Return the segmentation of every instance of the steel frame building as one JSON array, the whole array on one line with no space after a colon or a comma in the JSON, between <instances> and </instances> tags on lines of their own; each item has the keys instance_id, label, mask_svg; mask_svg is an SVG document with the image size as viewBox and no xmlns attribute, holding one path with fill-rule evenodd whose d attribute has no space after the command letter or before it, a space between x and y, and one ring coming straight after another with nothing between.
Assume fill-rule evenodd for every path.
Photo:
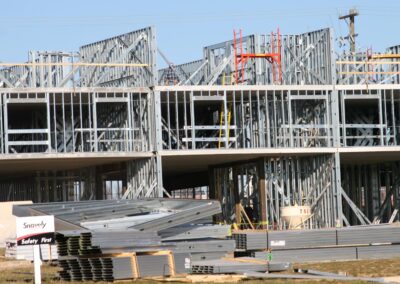
<instances>
[{"instance_id":1,"label":"steel frame building","mask_svg":"<svg viewBox=\"0 0 400 284\"><path fill-rule=\"evenodd\" d=\"M157 47L154 28L150 27L80 47L77 53L53 52L31 52L27 64L6 67L0 70L0 171L0 201L31 199L35 202L45 202L121 198L160 197L177 190L207 187L209 197L220 200L224 210L219 221L242 223L252 211L250 221L264 227L280 229L287 228L279 210L285 206L308 205L313 212L303 225L308 229L398 220L397 210L400 203L400 130L400 86L398 80L398 63L394 57L379 61L361 61L360 57L370 59L366 53L335 55L332 30L324 29L299 35L281 36L282 82L272 82L272 65L265 60L251 59L246 65L242 85L233 85L235 63L232 40L204 48L203 59L159 70L156 66ZM251 35L243 38L246 52L268 53L274 40L270 35ZM396 46L386 52L397 55Z\"/></svg>"}]
</instances>

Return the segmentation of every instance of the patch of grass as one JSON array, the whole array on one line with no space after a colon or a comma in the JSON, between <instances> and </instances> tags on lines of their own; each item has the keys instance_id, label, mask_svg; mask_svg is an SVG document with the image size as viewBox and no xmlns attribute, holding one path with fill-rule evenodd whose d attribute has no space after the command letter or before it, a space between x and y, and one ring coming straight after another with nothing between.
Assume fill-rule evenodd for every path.
<instances>
[{"instance_id":1,"label":"patch of grass","mask_svg":"<svg viewBox=\"0 0 400 284\"><path fill-rule=\"evenodd\" d=\"M378 277L389 276L395 276L400 275L400 258L393 258L395 259L372 260L353 261L329 262L302 264L294 265L294 267L299 268L307 269L312 269L336 273L344 272L352 276Z\"/></svg>"},{"instance_id":2,"label":"patch of grass","mask_svg":"<svg viewBox=\"0 0 400 284\"><path fill-rule=\"evenodd\" d=\"M22 267L17 269L7 270L2 270L0 265L0 283L8 283L12 284L27 283L32 283L34 278L34 268L32 263L31 267ZM49 283L71 284L75 283L96 284L106 284L110 282L98 281L95 282L93 281L76 282L72 281L61 281L58 276L59 267L58 267L53 264L48 264L46 263L42 265L42 283ZM150 284L159 283L159 282L148 280L136 280L128 281L116 281L112 283L121 283Z\"/></svg>"},{"instance_id":3,"label":"patch of grass","mask_svg":"<svg viewBox=\"0 0 400 284\"><path fill-rule=\"evenodd\" d=\"M400 268L400 258L394 258L396 259L378 260L350 261L314 263L300 264L294 264L294 267L298 268L319 270L336 273L345 272L352 276L380 277L387 276L393 276L400 275L399 266ZM33 264L28 267L18 267L18 269L12 269L2 270L0 265L0 283L32 283L34 277ZM54 283L71 284L73 283L104 284L108 282L68 282L62 281L58 278L57 273L59 269L57 266L46 263L42 266L42 283ZM267 282L274 283L300 283L304 284L309 283L341 283L340 281L320 280L314 280L273 279L269 280L244 280L243 283L248 284L259 284ZM136 280L126 281L117 281L113 283L154 284L159 282L152 280ZM349 283L367 283L362 281L353 281ZM175 282L167 282L171 284Z\"/></svg>"},{"instance_id":4,"label":"patch of grass","mask_svg":"<svg viewBox=\"0 0 400 284\"><path fill-rule=\"evenodd\" d=\"M0 248L0 262L2 262L6 261L5 256L5 248Z\"/></svg>"}]
</instances>

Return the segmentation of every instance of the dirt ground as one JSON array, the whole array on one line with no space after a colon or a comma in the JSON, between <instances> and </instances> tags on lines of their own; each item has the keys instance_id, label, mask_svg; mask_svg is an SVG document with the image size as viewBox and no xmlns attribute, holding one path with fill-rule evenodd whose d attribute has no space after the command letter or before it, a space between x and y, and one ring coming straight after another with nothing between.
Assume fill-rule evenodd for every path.
<instances>
[{"instance_id":1,"label":"dirt ground","mask_svg":"<svg viewBox=\"0 0 400 284\"><path fill-rule=\"evenodd\" d=\"M327 262L300 264L294 264L293 267L298 268L311 269L337 273L346 273L352 276L381 277L400 276L400 258L382 260ZM4 259L4 250L0 249L0 283L33 283L33 264L27 261L11 260ZM179 278L169 279L168 283L197 282L221 282L230 283L239 281L240 282L250 284L259 284L267 282L272 283L340 283L340 281L314 280L280 280L276 279L266 280L241 280L237 276L218 277L197 275L188 279L183 277ZM42 267L42 283L94 283L101 284L107 282L61 282L57 276L58 266L46 263ZM154 280L147 280L126 281L117 281L113 283L121 283L152 284L161 282ZM365 283L362 281L353 281L349 283ZM397 280L393 278L389 280Z\"/></svg>"}]
</instances>

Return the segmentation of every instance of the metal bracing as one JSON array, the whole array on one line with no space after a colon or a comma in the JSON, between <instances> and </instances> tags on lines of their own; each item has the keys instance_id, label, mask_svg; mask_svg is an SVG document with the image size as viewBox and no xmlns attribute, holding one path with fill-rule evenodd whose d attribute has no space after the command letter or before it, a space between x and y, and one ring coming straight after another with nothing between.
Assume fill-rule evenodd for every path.
<instances>
[{"instance_id":1,"label":"metal bracing","mask_svg":"<svg viewBox=\"0 0 400 284\"><path fill-rule=\"evenodd\" d=\"M156 58L157 54L155 27L148 27L143 29L131 32L80 47L80 61L91 63L140 63L147 64L147 67L142 68L128 67L103 67L99 66L91 67L81 67L80 72L80 76L81 86L124 87L130 87L153 86L157 84Z\"/></svg>"},{"instance_id":2,"label":"metal bracing","mask_svg":"<svg viewBox=\"0 0 400 284\"><path fill-rule=\"evenodd\" d=\"M140 152L153 150L151 135L153 130L151 126L153 122L151 116L152 111L149 99L150 94L133 89L129 90L109 91L101 90L85 91L62 89L54 89L48 92L37 92L17 91L1 93L2 101L1 119L4 123L1 133L1 153L31 153L36 152L59 153L90 152Z\"/></svg>"},{"instance_id":3,"label":"metal bracing","mask_svg":"<svg viewBox=\"0 0 400 284\"><path fill-rule=\"evenodd\" d=\"M283 229L289 226L288 220L282 216L284 208L293 208L304 206L310 208L311 212L299 226L307 228L318 228L335 226L339 213L335 198L336 188L333 171L335 161L333 155L321 155L323 156L264 158L248 162L217 166L211 168L213 184L212 183L210 195L221 201L223 212L221 218L227 222L246 223L249 219L253 224L257 225ZM243 217L243 208L247 216ZM260 171L259 164L264 168Z\"/></svg>"},{"instance_id":4,"label":"metal bracing","mask_svg":"<svg viewBox=\"0 0 400 284\"><path fill-rule=\"evenodd\" d=\"M389 221L395 210L399 210L399 191L400 185L399 174L400 166L399 162L387 162L389 163L365 164L354 164L342 165L342 186L347 195L352 201L356 207L360 210L359 214L356 214L349 204L345 203L343 213L352 225L363 224L358 215L365 215L364 219L376 223L384 223ZM399 217L396 215L394 220L399 220Z\"/></svg>"},{"instance_id":5,"label":"metal bracing","mask_svg":"<svg viewBox=\"0 0 400 284\"><path fill-rule=\"evenodd\" d=\"M223 89L222 90L204 89L200 90L187 88L183 91L170 91L160 92L161 102L161 118L163 145L163 149L188 149L211 148L242 148L289 147L333 147L333 130L331 126L332 117L331 110L331 92L323 89L295 90L267 90L261 88L242 88L236 91Z\"/></svg>"},{"instance_id":6,"label":"metal bracing","mask_svg":"<svg viewBox=\"0 0 400 284\"><path fill-rule=\"evenodd\" d=\"M205 65L203 60L199 60L186 63L178 65L175 65L171 62L168 59L160 49L157 49L159 53L166 63L167 63L168 67L158 70L158 85L197 85L202 79L203 74L204 73L200 72Z\"/></svg>"},{"instance_id":7,"label":"metal bracing","mask_svg":"<svg viewBox=\"0 0 400 284\"><path fill-rule=\"evenodd\" d=\"M13 66L0 69L0 86L8 88L43 87L71 87L78 83L76 79L78 68L72 65L79 60L79 55L76 53L68 53L60 51L30 51L28 61L26 66Z\"/></svg>"},{"instance_id":8,"label":"metal bracing","mask_svg":"<svg viewBox=\"0 0 400 284\"><path fill-rule=\"evenodd\" d=\"M159 166L161 162L160 157L156 156L148 159L135 160L127 162L127 189L121 199L132 199L154 197L162 197L163 195L162 179L160 169L159 171Z\"/></svg>"},{"instance_id":9,"label":"metal bracing","mask_svg":"<svg viewBox=\"0 0 400 284\"><path fill-rule=\"evenodd\" d=\"M341 144L344 146L394 146L400 143L398 135L399 129L398 125L400 121L399 111L400 89L389 89L369 88L367 89L353 89L339 90L341 115L340 121L341 135Z\"/></svg>"},{"instance_id":10,"label":"metal bracing","mask_svg":"<svg viewBox=\"0 0 400 284\"><path fill-rule=\"evenodd\" d=\"M283 78L282 82L274 81L274 75L276 67L264 58L253 58L248 60L244 67L244 74L239 74L242 78L235 78L234 42L232 40L204 47L203 52L203 60L196 61L175 66L175 70L179 68L185 71L186 74L195 74L184 82L176 72L170 68L166 68L159 71L160 80L159 85L230 85L237 81L247 85L256 85L279 84L298 85L309 84L313 85L324 84L330 84L334 82L335 74L335 68L333 56L332 33L332 29L323 29L297 35L288 35L282 36L282 40L278 41L277 37L270 35L250 35L242 38L242 52L249 54L264 54L271 53L272 49L280 47L282 54L282 66Z\"/></svg>"}]
</instances>

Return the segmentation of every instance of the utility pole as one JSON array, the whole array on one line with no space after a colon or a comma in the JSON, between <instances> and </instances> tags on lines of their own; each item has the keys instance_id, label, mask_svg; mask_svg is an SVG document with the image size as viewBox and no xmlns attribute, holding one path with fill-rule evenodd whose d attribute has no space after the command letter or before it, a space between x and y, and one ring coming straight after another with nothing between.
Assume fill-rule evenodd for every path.
<instances>
[{"instance_id":1,"label":"utility pole","mask_svg":"<svg viewBox=\"0 0 400 284\"><path fill-rule=\"evenodd\" d=\"M358 10L355 8L351 8L353 9L350 9L348 14L346 15L340 15L339 18L341 20L345 20L348 25L349 29L349 35L344 38L347 39L348 39L350 43L350 52L354 54L356 50L355 45L355 36L356 38L357 34L355 34L355 17L359 15ZM349 22L346 20L349 19Z\"/></svg>"}]
</instances>

